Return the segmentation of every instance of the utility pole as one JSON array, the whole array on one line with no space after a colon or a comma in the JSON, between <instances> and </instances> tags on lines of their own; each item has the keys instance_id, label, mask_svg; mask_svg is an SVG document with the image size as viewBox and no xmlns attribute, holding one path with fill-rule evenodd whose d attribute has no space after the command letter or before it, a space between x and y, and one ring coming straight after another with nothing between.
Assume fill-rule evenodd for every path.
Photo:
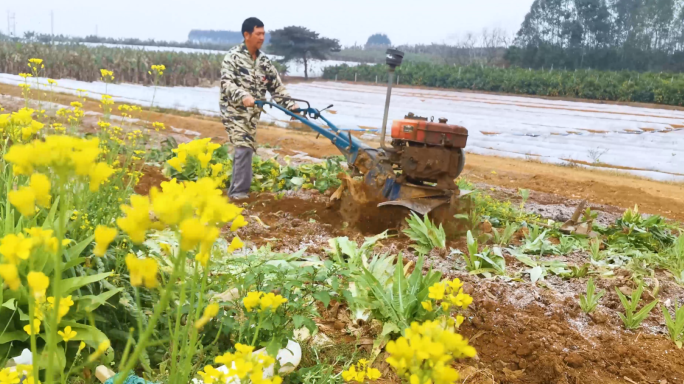
<instances>
[{"instance_id":1,"label":"utility pole","mask_svg":"<svg viewBox=\"0 0 684 384\"><path fill-rule=\"evenodd\" d=\"M16 37L16 13L12 12L8 12L8 31L12 37Z\"/></svg>"},{"instance_id":2,"label":"utility pole","mask_svg":"<svg viewBox=\"0 0 684 384\"><path fill-rule=\"evenodd\" d=\"M51 44L55 45L54 44L54 12L52 9L50 13L51 19Z\"/></svg>"},{"instance_id":3,"label":"utility pole","mask_svg":"<svg viewBox=\"0 0 684 384\"><path fill-rule=\"evenodd\" d=\"M8 36L12 37L12 36L16 35L16 14L8 10L7 13L7 28Z\"/></svg>"}]
</instances>

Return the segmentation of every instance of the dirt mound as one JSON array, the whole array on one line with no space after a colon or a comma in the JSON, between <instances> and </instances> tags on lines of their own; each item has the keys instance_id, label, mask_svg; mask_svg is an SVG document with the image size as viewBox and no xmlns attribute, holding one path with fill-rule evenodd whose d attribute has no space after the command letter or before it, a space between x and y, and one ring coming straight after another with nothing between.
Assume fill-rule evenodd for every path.
<instances>
[{"instance_id":1,"label":"dirt mound","mask_svg":"<svg viewBox=\"0 0 684 384\"><path fill-rule=\"evenodd\" d=\"M142 170L143 174L139 181L134 189L135 193L142 195L147 195L152 187L159 187L162 182L170 180L163 175L160 168L145 165Z\"/></svg>"},{"instance_id":2,"label":"dirt mound","mask_svg":"<svg viewBox=\"0 0 684 384\"><path fill-rule=\"evenodd\" d=\"M478 359L459 361L459 369L467 383L569 383L671 383L684 381L684 351L677 349L664 333L660 308L655 309L638 331L625 331L616 313L623 311L614 289L632 281L628 276L617 275L612 279L597 279L597 287L608 292L593 315L585 315L579 307L579 296L586 288L586 278L567 280L551 276L538 286L522 281L486 280L457 271L458 257L434 250L426 259L426 268L436 268L450 278L458 277L465 281L467 290L475 299L460 330L478 350ZM249 226L241 229L240 236L258 245L269 243L276 252L293 252L307 246L309 253L325 254L330 237L347 236L359 242L368 234L346 225L337 211L327 208L327 196L309 192L291 192L279 199L273 194L263 194L251 198L246 205L246 215L258 217L268 229L251 218ZM411 241L401 234L380 242L376 252L403 253L408 261L415 257L410 247ZM684 289L659 275L661 302L684 299ZM351 340L345 327L331 331L322 325L321 331L335 340ZM563 257L565 261L580 265L586 261L586 254ZM466 251L465 239L449 241L450 248ZM361 209L362 218L376 221L375 212L369 209ZM507 268L513 270L525 267L514 259L507 259Z\"/></svg>"},{"instance_id":3,"label":"dirt mound","mask_svg":"<svg viewBox=\"0 0 684 384\"><path fill-rule=\"evenodd\" d=\"M684 377L684 351L675 348L674 344L661 335L623 331L617 323L609 320L611 316L605 310L597 312L590 317L581 312L577 300L571 297L561 300L550 292L539 293L530 287L522 287L528 296L528 304L512 305L504 298L520 295L514 288L498 283L482 284L482 280L472 280L475 300L473 307L474 312L461 328L462 333L471 340L478 352L480 368L487 367L498 381L509 383L623 383L628 379L634 382L680 382Z\"/></svg>"}]
</instances>

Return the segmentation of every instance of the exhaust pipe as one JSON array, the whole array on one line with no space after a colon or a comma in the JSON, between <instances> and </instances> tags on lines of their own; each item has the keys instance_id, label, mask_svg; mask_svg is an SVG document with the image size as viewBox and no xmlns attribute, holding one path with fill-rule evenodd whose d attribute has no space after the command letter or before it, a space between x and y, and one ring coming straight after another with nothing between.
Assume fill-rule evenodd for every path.
<instances>
[{"instance_id":1,"label":"exhaust pipe","mask_svg":"<svg viewBox=\"0 0 684 384\"><path fill-rule=\"evenodd\" d=\"M380 145L383 150L390 152L395 150L392 148L388 148L385 142L387 121L393 84L395 76L395 69L401 65L403 59L404 53L398 50L392 49L388 49L386 52L386 63L389 67L388 72L388 85L385 104L383 120L381 130Z\"/></svg>"}]
</instances>

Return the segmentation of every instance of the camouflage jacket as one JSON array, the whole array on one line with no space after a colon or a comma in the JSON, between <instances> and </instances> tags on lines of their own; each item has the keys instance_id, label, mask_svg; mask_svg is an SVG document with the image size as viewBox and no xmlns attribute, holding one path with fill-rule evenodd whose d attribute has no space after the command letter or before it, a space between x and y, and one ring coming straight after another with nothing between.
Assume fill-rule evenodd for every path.
<instances>
[{"instance_id":1,"label":"camouflage jacket","mask_svg":"<svg viewBox=\"0 0 684 384\"><path fill-rule=\"evenodd\" d=\"M256 150L256 127L259 120L261 111L257 107L247 108L243 106L243 98L250 95L256 100L265 99L267 90L276 101L290 110L295 103L291 101L280 102L277 97L290 97L285 88L275 67L267 56L260 51L257 52L257 60L253 59L244 43L232 48L227 54L222 64L220 107L223 123L228 134L229 140L233 145L250 147Z\"/></svg>"}]
</instances>

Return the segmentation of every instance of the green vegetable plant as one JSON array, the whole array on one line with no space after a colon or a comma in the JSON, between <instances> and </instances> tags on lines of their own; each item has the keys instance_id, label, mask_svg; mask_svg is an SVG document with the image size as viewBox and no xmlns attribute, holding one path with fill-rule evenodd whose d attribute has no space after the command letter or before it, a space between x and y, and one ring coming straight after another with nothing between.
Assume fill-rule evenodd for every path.
<instances>
[{"instance_id":1,"label":"green vegetable plant","mask_svg":"<svg viewBox=\"0 0 684 384\"><path fill-rule=\"evenodd\" d=\"M474 238L471 231L467 231L467 254L463 253L462 255L466 264L466 270L473 274L483 274L487 276L491 273L502 275L506 273L505 259L502 254L500 248L496 247L491 251L489 247L485 247L482 251L478 252L479 248L479 244L478 240Z\"/></svg>"},{"instance_id":2,"label":"green vegetable plant","mask_svg":"<svg viewBox=\"0 0 684 384\"><path fill-rule=\"evenodd\" d=\"M371 308L373 317L384 324L381 337L387 336L391 334L398 334L404 329L408 328L413 321L423 322L431 315L422 308L421 302L426 301L429 293L428 288L440 281L441 273L431 270L423 275L424 256L420 255L411 274L407 276L404 270L403 260L401 254L397 258L397 262L391 281L385 284L381 283L370 271L364 268L362 275L353 279L360 290L368 291L367 302L357 303Z\"/></svg>"},{"instance_id":3,"label":"green vegetable plant","mask_svg":"<svg viewBox=\"0 0 684 384\"><path fill-rule=\"evenodd\" d=\"M588 314L594 311L598 303L601 298L605 293L605 291L597 291L592 278L589 278L587 285L587 291L585 295L580 297L580 306L583 311Z\"/></svg>"},{"instance_id":4,"label":"green vegetable plant","mask_svg":"<svg viewBox=\"0 0 684 384\"><path fill-rule=\"evenodd\" d=\"M639 328L640 324L647 318L650 312L657 304L658 300L652 302L643 306L644 307L637 311L643 291L643 284L639 284L638 288L634 291L629 299L616 287L616 292L619 297L622 304L625 309L625 314L620 313L619 315L623 322L626 328L631 330Z\"/></svg>"},{"instance_id":5,"label":"green vegetable plant","mask_svg":"<svg viewBox=\"0 0 684 384\"><path fill-rule=\"evenodd\" d=\"M679 285L684 284L684 235L680 235L674 243L672 247L662 254L661 259L659 262L662 266L670 271Z\"/></svg>"},{"instance_id":6,"label":"green vegetable plant","mask_svg":"<svg viewBox=\"0 0 684 384\"><path fill-rule=\"evenodd\" d=\"M525 236L524 243L519 249L523 253L540 255L549 254L557 254L558 250L556 246L549 241L549 230L536 225L528 225L528 232Z\"/></svg>"},{"instance_id":7,"label":"green vegetable plant","mask_svg":"<svg viewBox=\"0 0 684 384\"><path fill-rule=\"evenodd\" d=\"M428 217L426 214L422 220L415 212L411 212L411 216L406 219L409 227L402 231L412 240L417 243L411 246L421 254L427 254L432 250L436 248L442 249L446 249L446 235L441 223L438 228Z\"/></svg>"},{"instance_id":8,"label":"green vegetable plant","mask_svg":"<svg viewBox=\"0 0 684 384\"><path fill-rule=\"evenodd\" d=\"M667 309L663 304L662 309L670 338L675 343L677 347L681 349L684 341L684 305L679 305L675 299L674 312L674 320Z\"/></svg>"},{"instance_id":9,"label":"green vegetable plant","mask_svg":"<svg viewBox=\"0 0 684 384\"><path fill-rule=\"evenodd\" d=\"M609 247L621 250L630 249L635 249L643 251L659 252L663 251L669 247L674 243L675 239L672 233L673 227L665 222L662 217L655 215L645 218L640 214L637 205L633 209L629 209L624 212L623 216L616 220L615 225L611 226L606 229L601 231L606 237L606 242Z\"/></svg>"},{"instance_id":10,"label":"green vegetable plant","mask_svg":"<svg viewBox=\"0 0 684 384\"><path fill-rule=\"evenodd\" d=\"M590 245L590 251L592 260L596 261L600 261L604 258L603 257L600 252L601 240L597 238L595 238L590 241L589 247Z\"/></svg>"},{"instance_id":11,"label":"green vegetable plant","mask_svg":"<svg viewBox=\"0 0 684 384\"><path fill-rule=\"evenodd\" d=\"M510 223L509 221L503 229L492 228L492 232L494 243L500 246L507 246L511 241L515 233L520 227L515 223Z\"/></svg>"},{"instance_id":12,"label":"green vegetable plant","mask_svg":"<svg viewBox=\"0 0 684 384\"><path fill-rule=\"evenodd\" d=\"M531 192L527 189L519 189L519 195L520 195L522 199L520 205L519 210L521 214L524 212L524 208L526 203L529 198L529 192Z\"/></svg>"}]
</instances>

